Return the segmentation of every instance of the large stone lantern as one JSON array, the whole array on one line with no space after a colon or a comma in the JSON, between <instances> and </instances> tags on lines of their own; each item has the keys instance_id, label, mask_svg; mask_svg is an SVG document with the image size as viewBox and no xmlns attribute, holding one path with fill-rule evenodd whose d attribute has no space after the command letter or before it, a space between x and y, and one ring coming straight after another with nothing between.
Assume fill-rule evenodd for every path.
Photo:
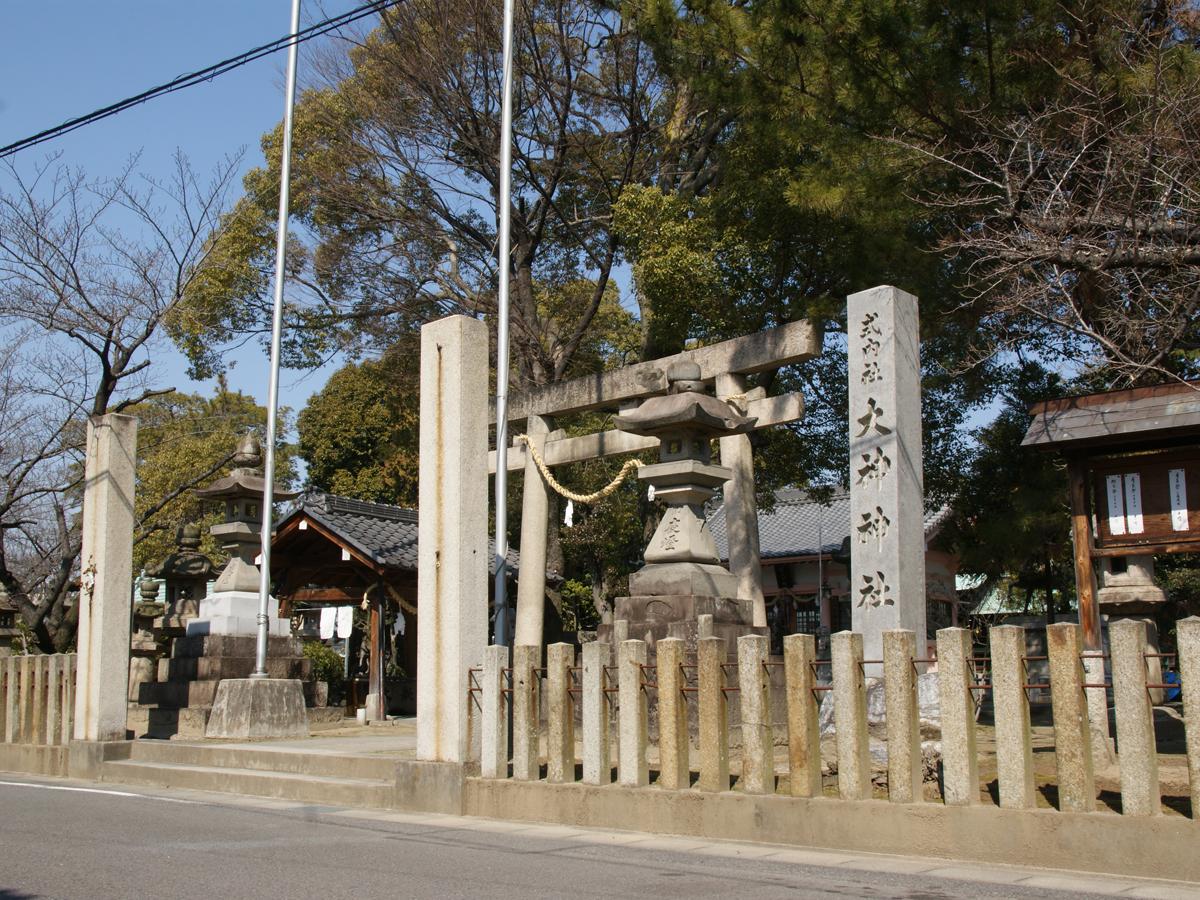
<instances>
[{"instance_id":1,"label":"large stone lantern","mask_svg":"<svg viewBox=\"0 0 1200 900\"><path fill-rule=\"evenodd\" d=\"M655 498L665 501L666 509L645 552L645 565L629 577L630 597L618 598L616 616L629 622L629 636L648 637L653 641L672 633L671 624L684 623L686 634L693 634L697 614L713 613L716 626L734 626L734 631L746 633L753 611L737 599L737 579L720 562L714 540L705 522L704 505L732 475L731 470L711 463L710 440L750 431L757 420L740 415L729 404L708 394L698 365L680 362L667 370L668 394L648 399L635 409L615 418L618 430L660 439L660 462L640 468L638 478L654 486Z\"/></svg>"},{"instance_id":2,"label":"large stone lantern","mask_svg":"<svg viewBox=\"0 0 1200 900\"><path fill-rule=\"evenodd\" d=\"M187 624L187 634L256 634L260 575L255 560L261 551L261 519L265 486L262 473L262 448L256 436L248 434L240 440L233 458L236 467L227 475L195 493L203 499L224 502L225 521L211 528L211 532L231 558L215 583L211 596L202 599L199 605L199 617ZM268 603L269 633L283 637L289 634L288 622L278 619L278 603L271 597ZM292 499L297 493L276 490L274 500Z\"/></svg>"},{"instance_id":3,"label":"large stone lantern","mask_svg":"<svg viewBox=\"0 0 1200 900\"><path fill-rule=\"evenodd\" d=\"M238 443L233 460L235 467L231 472L205 488L196 491L196 495L206 500L224 502L225 522L211 527L211 533L231 558L214 586L214 592L231 591L257 592L259 588L259 571L254 562L261 550L262 505L265 488L262 470L262 447L255 434L247 434ZM273 492L275 501L292 499L298 494L277 489Z\"/></svg>"}]
</instances>

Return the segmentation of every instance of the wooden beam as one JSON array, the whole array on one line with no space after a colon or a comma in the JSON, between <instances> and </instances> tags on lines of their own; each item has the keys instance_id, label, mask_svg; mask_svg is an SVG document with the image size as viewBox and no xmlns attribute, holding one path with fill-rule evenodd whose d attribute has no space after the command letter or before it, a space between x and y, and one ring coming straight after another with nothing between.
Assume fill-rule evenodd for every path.
<instances>
[{"instance_id":1,"label":"wooden beam","mask_svg":"<svg viewBox=\"0 0 1200 900\"><path fill-rule=\"evenodd\" d=\"M1068 473L1070 488L1074 560L1080 624L1083 631L1084 648L1089 651L1101 650L1100 620L1095 587L1095 581L1091 551L1092 544L1085 464L1077 459L1068 462Z\"/></svg>"},{"instance_id":2,"label":"wooden beam","mask_svg":"<svg viewBox=\"0 0 1200 900\"><path fill-rule=\"evenodd\" d=\"M667 390L666 371L673 363L685 361L695 362L700 366L702 380L711 381L718 375L728 373L751 374L805 361L820 354L823 338L820 326L808 320L800 320L771 329L711 345L684 351L676 355L553 384L511 398L508 409L509 421L525 420L530 415L552 416L605 408L614 408L623 402L660 394ZM489 412L489 421L495 422L494 399Z\"/></svg>"},{"instance_id":3,"label":"wooden beam","mask_svg":"<svg viewBox=\"0 0 1200 900\"><path fill-rule=\"evenodd\" d=\"M291 593L289 599L294 603L316 603L346 605L358 605L361 601L361 593L353 594L340 587L324 587L320 588L300 588Z\"/></svg>"},{"instance_id":4,"label":"wooden beam","mask_svg":"<svg viewBox=\"0 0 1200 900\"><path fill-rule=\"evenodd\" d=\"M610 430L576 437L547 441L543 453L543 458L549 467L592 459L656 449L660 444L657 438L634 435L616 430ZM754 400L747 403L745 415L756 418L755 430L800 420L804 413L804 401L799 391L787 394ZM524 470L527 451L524 444L515 444L508 450L508 471ZM489 451L488 472L494 475L496 464L496 451Z\"/></svg>"},{"instance_id":5,"label":"wooden beam","mask_svg":"<svg viewBox=\"0 0 1200 900\"><path fill-rule=\"evenodd\" d=\"M1148 543L1139 545L1131 544L1126 545L1108 544L1102 547L1096 547L1091 550L1092 557L1114 557L1134 555L1195 553L1200 551L1200 537L1189 541Z\"/></svg>"}]
</instances>

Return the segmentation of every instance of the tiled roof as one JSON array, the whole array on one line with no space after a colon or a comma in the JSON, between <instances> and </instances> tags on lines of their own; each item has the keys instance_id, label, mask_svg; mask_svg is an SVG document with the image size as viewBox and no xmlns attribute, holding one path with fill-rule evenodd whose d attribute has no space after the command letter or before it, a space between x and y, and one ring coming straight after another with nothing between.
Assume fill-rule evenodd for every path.
<instances>
[{"instance_id":1,"label":"tiled roof","mask_svg":"<svg viewBox=\"0 0 1200 900\"><path fill-rule=\"evenodd\" d=\"M379 564L413 571L417 569L418 514L416 510L393 505L363 501L326 493L310 492L300 496L293 510L280 525L280 529L295 516L306 515ZM510 548L507 558L509 569L515 573L518 567L519 555ZM489 539L488 549L489 569L494 575L494 541Z\"/></svg>"},{"instance_id":2,"label":"tiled roof","mask_svg":"<svg viewBox=\"0 0 1200 900\"><path fill-rule=\"evenodd\" d=\"M847 491L835 492L827 505L814 501L805 491L785 490L777 493L775 508L769 512L759 510L760 557L764 559L811 555L835 552L850 534L850 499ZM728 543L723 503L708 515L707 521L722 559L728 559ZM931 539L949 515L950 507L944 506L932 513L927 512L924 519L925 539Z\"/></svg>"}]
</instances>

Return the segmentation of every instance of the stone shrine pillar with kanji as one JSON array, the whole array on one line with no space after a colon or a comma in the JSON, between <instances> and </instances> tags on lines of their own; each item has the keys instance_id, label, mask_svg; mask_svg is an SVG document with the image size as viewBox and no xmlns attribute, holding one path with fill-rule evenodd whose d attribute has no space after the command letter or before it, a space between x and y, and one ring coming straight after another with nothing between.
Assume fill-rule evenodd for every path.
<instances>
[{"instance_id":1,"label":"stone shrine pillar with kanji","mask_svg":"<svg viewBox=\"0 0 1200 900\"><path fill-rule=\"evenodd\" d=\"M849 448L850 461L852 630L863 634L865 658L882 660L883 631L908 628L919 636L918 655L925 656L926 620L921 398L917 297L890 286L882 286L848 296ZM881 675L881 665L867 665L867 675Z\"/></svg>"}]
</instances>

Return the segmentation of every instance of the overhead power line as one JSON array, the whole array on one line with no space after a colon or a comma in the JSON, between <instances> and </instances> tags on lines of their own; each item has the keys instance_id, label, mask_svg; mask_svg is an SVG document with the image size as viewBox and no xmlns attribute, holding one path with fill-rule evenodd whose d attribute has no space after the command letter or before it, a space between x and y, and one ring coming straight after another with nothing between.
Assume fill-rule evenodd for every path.
<instances>
[{"instance_id":1,"label":"overhead power line","mask_svg":"<svg viewBox=\"0 0 1200 900\"><path fill-rule=\"evenodd\" d=\"M0 148L0 158L6 157L119 113L125 110L153 99L207 81L285 48L294 43L299 44L330 32L399 4L403 0L373 0L351 10L299 30L295 35L288 35L192 73L179 76L171 81L73 119Z\"/></svg>"}]
</instances>

